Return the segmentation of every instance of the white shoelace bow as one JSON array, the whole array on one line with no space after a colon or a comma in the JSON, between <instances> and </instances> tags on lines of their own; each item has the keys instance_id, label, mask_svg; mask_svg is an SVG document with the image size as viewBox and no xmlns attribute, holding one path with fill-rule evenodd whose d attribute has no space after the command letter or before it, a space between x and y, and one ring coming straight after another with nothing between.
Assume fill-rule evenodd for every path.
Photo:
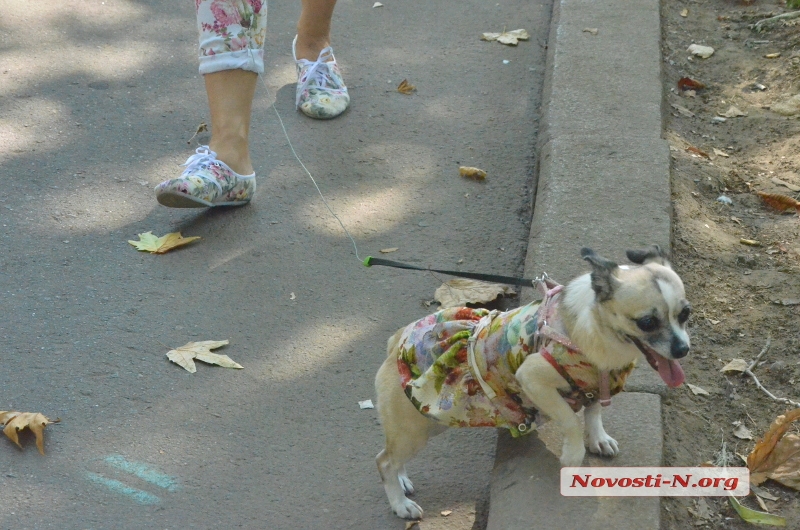
<instances>
[{"instance_id":1,"label":"white shoelace bow","mask_svg":"<svg viewBox=\"0 0 800 530\"><path fill-rule=\"evenodd\" d=\"M317 86L324 87L332 86L336 87L331 76L330 66L328 65L329 59L333 59L332 47L329 46L323 49L320 53L317 60L314 62L306 61L311 64L306 73L306 77L302 84L297 91L296 103L296 107L299 107L300 101L302 94L308 87L312 81L316 81Z\"/></svg>"},{"instance_id":2,"label":"white shoelace bow","mask_svg":"<svg viewBox=\"0 0 800 530\"><path fill-rule=\"evenodd\" d=\"M182 174L184 176L191 174L217 160L215 152L211 151L208 146L201 146L196 149L196 153L188 158L186 162L181 165L186 167ZM222 187L216 179L201 172L193 175L213 183L222 193Z\"/></svg>"}]
</instances>

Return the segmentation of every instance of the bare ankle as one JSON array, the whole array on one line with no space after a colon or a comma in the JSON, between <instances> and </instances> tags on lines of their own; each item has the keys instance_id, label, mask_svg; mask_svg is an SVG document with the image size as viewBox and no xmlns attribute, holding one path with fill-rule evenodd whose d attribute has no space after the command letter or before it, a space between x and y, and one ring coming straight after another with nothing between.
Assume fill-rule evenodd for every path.
<instances>
[{"instance_id":1,"label":"bare ankle","mask_svg":"<svg viewBox=\"0 0 800 530\"><path fill-rule=\"evenodd\" d=\"M246 140L242 143L241 141L233 142L215 141L213 137L209 145L210 149L217 154L217 159L223 162L235 172L241 175L248 175L254 172Z\"/></svg>"},{"instance_id":2,"label":"bare ankle","mask_svg":"<svg viewBox=\"0 0 800 530\"><path fill-rule=\"evenodd\" d=\"M330 41L328 37L320 38L303 38L298 34L296 45L295 47L296 59L303 59L311 61L316 61L318 58L321 51L330 45Z\"/></svg>"}]
</instances>

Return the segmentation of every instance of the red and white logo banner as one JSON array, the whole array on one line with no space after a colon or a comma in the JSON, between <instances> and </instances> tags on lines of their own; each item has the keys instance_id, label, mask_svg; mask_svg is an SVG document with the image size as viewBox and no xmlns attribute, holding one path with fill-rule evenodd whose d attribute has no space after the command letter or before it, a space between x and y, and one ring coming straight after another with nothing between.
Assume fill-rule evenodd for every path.
<instances>
[{"instance_id":1,"label":"red and white logo banner","mask_svg":"<svg viewBox=\"0 0 800 530\"><path fill-rule=\"evenodd\" d=\"M561 495L566 496L722 496L732 495L737 497L749 495L749 470L745 467L563 467L561 471L560 483Z\"/></svg>"}]
</instances>

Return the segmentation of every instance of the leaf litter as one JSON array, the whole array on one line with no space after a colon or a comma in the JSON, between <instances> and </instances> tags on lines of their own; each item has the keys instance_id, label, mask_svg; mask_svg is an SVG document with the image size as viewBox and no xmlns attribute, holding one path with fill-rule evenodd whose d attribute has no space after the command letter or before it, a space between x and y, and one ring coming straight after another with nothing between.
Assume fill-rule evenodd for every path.
<instances>
[{"instance_id":1,"label":"leaf litter","mask_svg":"<svg viewBox=\"0 0 800 530\"><path fill-rule=\"evenodd\" d=\"M500 296L516 294L511 287L505 285L461 278L455 278L446 282L436 289L434 299L439 302L442 309L452 307L460 307L470 304L483 304L495 300Z\"/></svg>"},{"instance_id":2,"label":"leaf litter","mask_svg":"<svg viewBox=\"0 0 800 530\"><path fill-rule=\"evenodd\" d=\"M516 29L518 30L504 31L500 33L483 33L480 40L491 42L495 41L510 46L516 46L520 40L528 40L530 37L529 33L524 29Z\"/></svg>"},{"instance_id":3,"label":"leaf litter","mask_svg":"<svg viewBox=\"0 0 800 530\"><path fill-rule=\"evenodd\" d=\"M200 239L201 236L183 237L180 232L175 232L166 234L160 237L156 236L150 232L138 234L139 241L132 240L128 240L128 243L134 246L137 250L149 252L153 254L162 254L174 249L188 244L196 240Z\"/></svg>"},{"instance_id":4,"label":"leaf litter","mask_svg":"<svg viewBox=\"0 0 800 530\"><path fill-rule=\"evenodd\" d=\"M20 448L22 448L18 438L18 432L27 428L34 434L36 441L36 445L40 453L44 456L44 443L43 430L47 425L60 422L60 419L50 420L41 413L32 413L28 412L24 413L16 411L0 411L0 425L5 425L3 430L4 434Z\"/></svg>"},{"instance_id":5,"label":"leaf litter","mask_svg":"<svg viewBox=\"0 0 800 530\"><path fill-rule=\"evenodd\" d=\"M463 177L467 178L471 178L475 180L484 180L488 174L483 170L476 167L462 166L459 169L459 174Z\"/></svg>"},{"instance_id":6,"label":"leaf litter","mask_svg":"<svg viewBox=\"0 0 800 530\"><path fill-rule=\"evenodd\" d=\"M794 432L786 434L795 420L800 419L800 408L797 408L777 417L763 437L757 443L747 458L747 466L750 470L751 476L751 483L757 486L770 479L796 490L800 490L800 435Z\"/></svg>"},{"instance_id":7,"label":"leaf litter","mask_svg":"<svg viewBox=\"0 0 800 530\"><path fill-rule=\"evenodd\" d=\"M178 348L168 351L167 356L170 361L179 365L191 373L196 373L196 367L194 360L227 368L243 369L243 367L225 355L213 353L210 350L216 349L230 343L227 339L223 341L210 341L190 342Z\"/></svg>"},{"instance_id":8,"label":"leaf litter","mask_svg":"<svg viewBox=\"0 0 800 530\"><path fill-rule=\"evenodd\" d=\"M410 84L407 79L403 79L397 88L398 92L405 95L410 95L416 90L415 86Z\"/></svg>"}]
</instances>

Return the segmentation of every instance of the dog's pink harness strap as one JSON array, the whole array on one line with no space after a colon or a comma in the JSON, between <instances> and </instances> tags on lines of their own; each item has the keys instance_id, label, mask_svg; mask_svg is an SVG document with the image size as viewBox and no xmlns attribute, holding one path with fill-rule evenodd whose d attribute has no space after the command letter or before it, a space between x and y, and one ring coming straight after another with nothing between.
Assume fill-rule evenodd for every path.
<instances>
[{"instance_id":1,"label":"dog's pink harness strap","mask_svg":"<svg viewBox=\"0 0 800 530\"><path fill-rule=\"evenodd\" d=\"M563 286L554 282L547 277L537 282L537 286L544 296L541 309L542 315L538 322L535 345L541 356L570 384L571 392L563 398L574 408L590 404L597 397L597 401L603 406L609 406L611 402L610 381L610 374L608 370L599 370L598 387L598 397L592 392L588 392L577 383L569 374L566 368L555 359L548 348L548 344L552 341L562 345L568 350L578 355L583 356L579 348L573 344L569 338L556 331L549 323L553 320L558 303L557 296L563 291ZM578 399L574 397L579 396L583 399Z\"/></svg>"}]
</instances>

